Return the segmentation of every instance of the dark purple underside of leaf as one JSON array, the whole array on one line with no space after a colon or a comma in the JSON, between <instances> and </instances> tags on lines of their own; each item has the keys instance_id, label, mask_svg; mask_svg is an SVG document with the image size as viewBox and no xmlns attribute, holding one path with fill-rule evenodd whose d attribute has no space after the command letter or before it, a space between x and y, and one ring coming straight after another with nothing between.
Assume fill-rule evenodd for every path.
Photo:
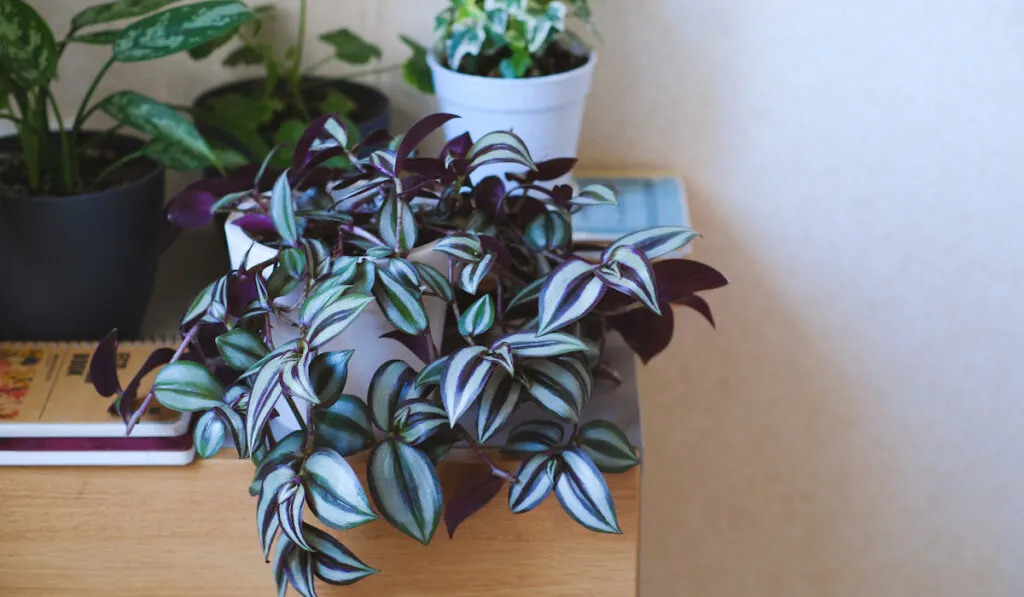
<instances>
[{"instance_id":1,"label":"dark purple underside of leaf","mask_svg":"<svg viewBox=\"0 0 1024 597\"><path fill-rule=\"evenodd\" d=\"M425 364L430 362L430 352L428 343L431 341L425 334L417 335L411 335L399 330L394 330L384 334L380 338L388 338L399 342L408 349Z\"/></svg>"},{"instance_id":2,"label":"dark purple underside of leaf","mask_svg":"<svg viewBox=\"0 0 1024 597\"><path fill-rule=\"evenodd\" d=\"M460 525L483 508L496 497L503 487L504 480L495 476L488 468L480 468L462 479L460 484L446 504L444 513L444 517L449 536L453 539L455 532Z\"/></svg>"},{"instance_id":3,"label":"dark purple underside of leaf","mask_svg":"<svg viewBox=\"0 0 1024 597\"><path fill-rule=\"evenodd\" d=\"M637 309L609 318L609 322L612 328L619 332L627 344L638 356L645 365L668 347L671 342L674 331L674 315L670 305L662 302L661 307L663 315L660 316L646 309Z\"/></svg>"},{"instance_id":4,"label":"dark purple underside of leaf","mask_svg":"<svg viewBox=\"0 0 1024 597\"><path fill-rule=\"evenodd\" d=\"M117 372L116 357L119 341L118 332L114 330L107 334L97 346L90 363L90 377L94 387L101 396L107 398L117 393L121 388Z\"/></svg>"}]
</instances>

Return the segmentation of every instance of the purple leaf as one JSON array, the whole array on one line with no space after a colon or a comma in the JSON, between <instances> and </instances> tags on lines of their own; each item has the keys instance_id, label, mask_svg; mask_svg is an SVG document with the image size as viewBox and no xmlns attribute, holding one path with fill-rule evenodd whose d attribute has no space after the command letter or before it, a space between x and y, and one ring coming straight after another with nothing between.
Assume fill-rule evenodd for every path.
<instances>
[{"instance_id":1,"label":"purple leaf","mask_svg":"<svg viewBox=\"0 0 1024 597\"><path fill-rule=\"evenodd\" d=\"M690 295L676 300L674 303L680 305L688 307L698 312L710 323L713 328L716 328L715 321L709 305L704 299L696 295Z\"/></svg>"},{"instance_id":2,"label":"purple leaf","mask_svg":"<svg viewBox=\"0 0 1024 597\"><path fill-rule=\"evenodd\" d=\"M373 148L380 146L386 146L391 142L392 137L388 131L383 129L379 129L372 132L364 138L357 148L353 152L358 154L360 149Z\"/></svg>"},{"instance_id":3,"label":"purple leaf","mask_svg":"<svg viewBox=\"0 0 1024 597\"><path fill-rule=\"evenodd\" d=\"M220 352L216 343L216 338L228 332L225 324L221 323L210 325L201 325L196 337L196 343L203 356L207 359L213 359L221 356Z\"/></svg>"},{"instance_id":4,"label":"purple leaf","mask_svg":"<svg viewBox=\"0 0 1024 597\"><path fill-rule=\"evenodd\" d=\"M140 369L122 393L120 397L120 413L124 422L127 425L133 414L139 386L141 382L151 371L165 364L169 363L175 353L174 349L166 348L160 348L151 353Z\"/></svg>"},{"instance_id":5,"label":"purple leaf","mask_svg":"<svg viewBox=\"0 0 1024 597\"><path fill-rule=\"evenodd\" d=\"M403 169L406 158L432 133L443 126L446 123L459 117L453 114L441 113L437 113L425 117L413 125L405 135L398 149L395 167L396 172L401 173Z\"/></svg>"},{"instance_id":6,"label":"purple leaf","mask_svg":"<svg viewBox=\"0 0 1024 597\"><path fill-rule=\"evenodd\" d=\"M511 254L506 244L500 241L496 237L482 234L478 237L484 250L487 252L495 255L497 262L500 267L507 267L511 264L512 258Z\"/></svg>"},{"instance_id":7,"label":"purple leaf","mask_svg":"<svg viewBox=\"0 0 1024 597\"><path fill-rule=\"evenodd\" d=\"M499 177L495 176L489 176L476 185L474 196L478 209L494 220L499 221L501 218L501 208L506 196L506 190L505 185Z\"/></svg>"},{"instance_id":8,"label":"purple leaf","mask_svg":"<svg viewBox=\"0 0 1024 597\"><path fill-rule=\"evenodd\" d=\"M456 158L463 159L466 157L473 144L470 134L467 132L448 141L442 150L440 156L443 160L447 156L451 155Z\"/></svg>"},{"instance_id":9,"label":"purple leaf","mask_svg":"<svg viewBox=\"0 0 1024 597\"><path fill-rule=\"evenodd\" d=\"M608 318L610 326L620 333L627 344L638 356L645 365L668 347L671 342L674 331L674 314L669 304L663 302L661 306L662 316L644 309L636 309Z\"/></svg>"},{"instance_id":10,"label":"purple leaf","mask_svg":"<svg viewBox=\"0 0 1024 597\"><path fill-rule=\"evenodd\" d=\"M482 468L461 480L460 485L445 506L444 517L450 538L453 538L455 532L459 525L478 512L496 497L504 485L504 480L496 476L488 468Z\"/></svg>"},{"instance_id":11,"label":"purple leaf","mask_svg":"<svg viewBox=\"0 0 1024 597\"><path fill-rule=\"evenodd\" d=\"M181 228L188 229L200 228L210 223L214 217L210 210L217 200L217 196L207 190L191 185L172 199L167 211L168 220L173 224Z\"/></svg>"},{"instance_id":12,"label":"purple leaf","mask_svg":"<svg viewBox=\"0 0 1024 597\"><path fill-rule=\"evenodd\" d=\"M278 235L272 219L265 214L251 213L243 216L232 222L233 224L243 229L249 236L261 238L274 237Z\"/></svg>"},{"instance_id":13,"label":"purple leaf","mask_svg":"<svg viewBox=\"0 0 1024 597\"><path fill-rule=\"evenodd\" d=\"M508 178L522 183L543 182L555 180L571 172L579 161L575 158L556 158L541 162L536 164L538 170L521 173L510 174Z\"/></svg>"},{"instance_id":14,"label":"purple leaf","mask_svg":"<svg viewBox=\"0 0 1024 597\"><path fill-rule=\"evenodd\" d=\"M390 332L383 334L380 338L386 338L398 341L415 355L422 362L426 364L431 361L430 355L429 342L427 334L411 335L396 329Z\"/></svg>"},{"instance_id":15,"label":"purple leaf","mask_svg":"<svg viewBox=\"0 0 1024 597\"><path fill-rule=\"evenodd\" d=\"M309 176L312 171L332 159L346 156L347 152L345 148L338 146L328 148L311 155L301 167L292 170L289 179L293 184L297 184L301 181L309 182Z\"/></svg>"},{"instance_id":16,"label":"purple leaf","mask_svg":"<svg viewBox=\"0 0 1024 597\"><path fill-rule=\"evenodd\" d=\"M573 197L574 191L571 185L559 185L552 189L551 197L555 205L561 208L566 209L571 205L571 201Z\"/></svg>"},{"instance_id":17,"label":"purple leaf","mask_svg":"<svg viewBox=\"0 0 1024 597\"><path fill-rule=\"evenodd\" d=\"M404 170L409 173L416 174L425 178L432 179L442 179L446 176L446 172L443 161L435 158L424 158L418 157L405 160L404 165Z\"/></svg>"},{"instance_id":18,"label":"purple leaf","mask_svg":"<svg viewBox=\"0 0 1024 597\"><path fill-rule=\"evenodd\" d=\"M334 116L330 114L326 114L317 118L307 127L298 141L294 150L292 168L296 172L302 170L309 162L311 158L311 149L314 142L323 134L325 125Z\"/></svg>"},{"instance_id":19,"label":"purple leaf","mask_svg":"<svg viewBox=\"0 0 1024 597\"><path fill-rule=\"evenodd\" d=\"M664 301L675 302L701 291L712 290L726 286L729 282L722 274L712 267L696 261L681 259L674 259L657 262L653 265L654 272L657 282L659 295Z\"/></svg>"},{"instance_id":20,"label":"purple leaf","mask_svg":"<svg viewBox=\"0 0 1024 597\"><path fill-rule=\"evenodd\" d=\"M102 397L108 398L118 393L121 389L117 371L116 361L119 338L117 330L113 330L104 337L95 350L90 364L89 375L96 390Z\"/></svg>"},{"instance_id":21,"label":"purple leaf","mask_svg":"<svg viewBox=\"0 0 1024 597\"><path fill-rule=\"evenodd\" d=\"M252 302L258 298L258 292L256 284L256 276L259 274L249 273L245 273L240 271L233 273L228 282L228 306L230 314L236 317L241 316Z\"/></svg>"}]
</instances>

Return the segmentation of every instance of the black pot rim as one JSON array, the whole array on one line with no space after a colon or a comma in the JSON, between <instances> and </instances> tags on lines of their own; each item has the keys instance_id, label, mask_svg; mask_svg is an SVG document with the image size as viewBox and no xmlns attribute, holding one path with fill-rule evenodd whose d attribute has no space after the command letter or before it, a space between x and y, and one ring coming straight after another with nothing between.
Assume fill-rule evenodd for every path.
<instances>
[{"instance_id":1,"label":"black pot rim","mask_svg":"<svg viewBox=\"0 0 1024 597\"><path fill-rule=\"evenodd\" d=\"M374 112L366 118L367 122L381 117L388 111L389 99L383 92L376 87L358 82L346 77L303 76L302 81L322 81L331 84L339 84L343 86L358 88L374 98ZM262 83L266 81L266 77L255 76L236 79L221 84L207 90L196 96L192 102L192 106L198 106L202 101L227 92L233 88Z\"/></svg>"},{"instance_id":2,"label":"black pot rim","mask_svg":"<svg viewBox=\"0 0 1024 597\"><path fill-rule=\"evenodd\" d=\"M27 197L2 197L0 201L9 202L60 203L75 201L85 201L92 200L105 195L116 189L144 185L161 176L165 173L165 167L148 158L139 157L152 165L151 170L144 176L131 182L115 187L111 187L86 193L67 195L31 195ZM134 136L115 133L110 138L119 139L142 147L146 141ZM10 139L18 140L18 134L0 135L0 145ZM88 136L103 133L103 131L84 130L79 133Z\"/></svg>"}]
</instances>

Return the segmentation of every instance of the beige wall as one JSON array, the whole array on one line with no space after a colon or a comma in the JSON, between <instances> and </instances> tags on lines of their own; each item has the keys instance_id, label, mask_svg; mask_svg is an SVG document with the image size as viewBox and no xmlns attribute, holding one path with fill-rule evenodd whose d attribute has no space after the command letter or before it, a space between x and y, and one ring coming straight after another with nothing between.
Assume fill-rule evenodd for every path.
<instances>
[{"instance_id":1,"label":"beige wall","mask_svg":"<svg viewBox=\"0 0 1024 597\"><path fill-rule=\"evenodd\" d=\"M1020 359L1024 320L1024 154L1024 9L1019 0L594 0L605 40L581 156L588 166L664 167L684 174L691 188L695 221L705 236L698 255L729 273L734 285L712 297L721 328L713 333L692 315L680 317L676 346L644 372L643 389L648 442L642 545L642 593L645 597L1024 596L1024 466L1024 368ZM394 38L401 31L426 39L438 0L313 0L315 28L351 25L387 47L389 61L404 58ZM225 76L215 68L175 59L118 70L109 88L129 84L182 103ZM83 52L64 63L61 99L78 94L100 54ZM405 121L433 105L389 78L384 81ZM66 19L83 0L33 0L51 18Z\"/></svg>"}]
</instances>

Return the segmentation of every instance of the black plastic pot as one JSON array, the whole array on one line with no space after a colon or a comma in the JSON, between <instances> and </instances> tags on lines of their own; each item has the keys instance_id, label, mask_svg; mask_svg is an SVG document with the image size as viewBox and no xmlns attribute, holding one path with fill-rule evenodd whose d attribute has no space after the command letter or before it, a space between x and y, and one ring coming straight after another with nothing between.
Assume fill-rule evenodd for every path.
<instances>
[{"instance_id":1,"label":"black plastic pot","mask_svg":"<svg viewBox=\"0 0 1024 597\"><path fill-rule=\"evenodd\" d=\"M101 191L73 196L20 198L0 195L0 270L4 279L0 285L0 340L95 340L117 327L123 337L136 338L152 292L158 261L158 238L163 228L164 168L152 163L152 170L136 181ZM105 141L102 146L124 155L142 146L138 139L116 136ZM21 144L15 136L0 138L0 153L18 153Z\"/></svg>"}]
</instances>

